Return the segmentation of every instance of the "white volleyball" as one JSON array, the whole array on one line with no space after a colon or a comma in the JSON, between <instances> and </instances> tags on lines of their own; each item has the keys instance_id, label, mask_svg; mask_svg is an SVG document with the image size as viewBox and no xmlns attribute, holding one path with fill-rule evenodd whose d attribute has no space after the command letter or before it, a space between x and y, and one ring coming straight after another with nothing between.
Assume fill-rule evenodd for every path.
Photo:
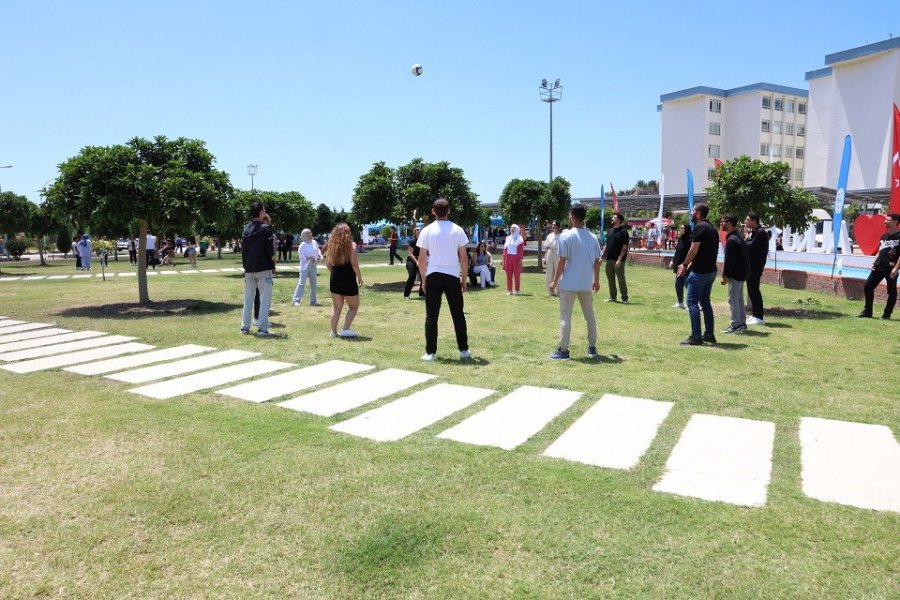
<instances>
[{"instance_id":1,"label":"white volleyball","mask_svg":"<svg viewBox=\"0 0 900 600\"><path fill-rule=\"evenodd\" d=\"M423 67L419 64L414 64L411 69L412 74L416 76L419 76L423 74Z\"/></svg>"}]
</instances>

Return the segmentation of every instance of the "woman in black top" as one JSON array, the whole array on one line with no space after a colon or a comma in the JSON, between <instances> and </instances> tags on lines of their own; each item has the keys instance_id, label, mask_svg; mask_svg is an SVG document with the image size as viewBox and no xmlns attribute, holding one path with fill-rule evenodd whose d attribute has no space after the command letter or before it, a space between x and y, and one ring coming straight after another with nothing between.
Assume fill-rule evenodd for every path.
<instances>
[{"instance_id":1,"label":"woman in black top","mask_svg":"<svg viewBox=\"0 0 900 600\"><path fill-rule=\"evenodd\" d=\"M672 268L676 275L675 280L675 289L678 302L672 308L684 309L688 308L684 303L684 293L685 281L687 273L684 273L680 278L677 273L678 268L684 261L691 245L691 229L688 224L683 224L680 230L672 262Z\"/></svg>"},{"instance_id":2,"label":"woman in black top","mask_svg":"<svg viewBox=\"0 0 900 600\"><path fill-rule=\"evenodd\" d=\"M419 271L418 258L420 250L417 244L418 236L419 238L420 228L416 227L413 232L413 236L408 245L408 254L405 265L408 272L408 278L405 285L404 294L404 299L409 299L411 292ZM419 296L424 296L420 285Z\"/></svg>"},{"instance_id":3,"label":"woman in black top","mask_svg":"<svg viewBox=\"0 0 900 600\"><path fill-rule=\"evenodd\" d=\"M359 308L359 286L364 285L358 262L356 245L352 240L351 231L347 223L338 223L332 231L325 249L326 265L330 273L330 288L333 305L331 320L331 337L357 337L357 333L350 328ZM343 328L338 332L337 327L343 307L346 302L348 309L344 322Z\"/></svg>"}]
</instances>

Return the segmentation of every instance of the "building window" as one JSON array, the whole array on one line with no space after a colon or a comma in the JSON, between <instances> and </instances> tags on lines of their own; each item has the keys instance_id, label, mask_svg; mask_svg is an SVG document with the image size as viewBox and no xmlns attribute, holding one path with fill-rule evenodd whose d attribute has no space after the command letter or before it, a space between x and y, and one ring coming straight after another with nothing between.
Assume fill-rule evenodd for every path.
<instances>
[{"instance_id":1,"label":"building window","mask_svg":"<svg viewBox=\"0 0 900 600\"><path fill-rule=\"evenodd\" d=\"M772 130L773 133L778 134L782 133L782 121L774 121L772 124L773 127Z\"/></svg>"},{"instance_id":2,"label":"building window","mask_svg":"<svg viewBox=\"0 0 900 600\"><path fill-rule=\"evenodd\" d=\"M788 135L793 135L794 133L794 124L792 123L785 123L785 134Z\"/></svg>"},{"instance_id":3,"label":"building window","mask_svg":"<svg viewBox=\"0 0 900 600\"><path fill-rule=\"evenodd\" d=\"M720 158L720 145L708 145L708 156L711 158Z\"/></svg>"},{"instance_id":4,"label":"building window","mask_svg":"<svg viewBox=\"0 0 900 600\"><path fill-rule=\"evenodd\" d=\"M794 154L794 147L791 145L786 145L785 148L785 152L784 154L786 158L793 158Z\"/></svg>"},{"instance_id":5,"label":"building window","mask_svg":"<svg viewBox=\"0 0 900 600\"><path fill-rule=\"evenodd\" d=\"M771 107L771 100L772 100L770 96L763 96L762 99L762 108L765 109L770 109Z\"/></svg>"},{"instance_id":6,"label":"building window","mask_svg":"<svg viewBox=\"0 0 900 600\"><path fill-rule=\"evenodd\" d=\"M772 153L773 157L780 157L781 155L781 144L773 144L772 147Z\"/></svg>"},{"instance_id":7,"label":"building window","mask_svg":"<svg viewBox=\"0 0 900 600\"><path fill-rule=\"evenodd\" d=\"M805 125L799 124L797 124L797 136L801 137L805 136Z\"/></svg>"},{"instance_id":8,"label":"building window","mask_svg":"<svg viewBox=\"0 0 900 600\"><path fill-rule=\"evenodd\" d=\"M798 159L803 159L805 150L804 147L799 147L799 145L796 149L795 153L795 157Z\"/></svg>"},{"instance_id":9,"label":"building window","mask_svg":"<svg viewBox=\"0 0 900 600\"><path fill-rule=\"evenodd\" d=\"M763 156L767 156L769 152L769 144L767 143L761 143L760 146L760 155Z\"/></svg>"},{"instance_id":10,"label":"building window","mask_svg":"<svg viewBox=\"0 0 900 600\"><path fill-rule=\"evenodd\" d=\"M761 130L764 134L770 132L770 121L766 120L762 120L761 125Z\"/></svg>"},{"instance_id":11,"label":"building window","mask_svg":"<svg viewBox=\"0 0 900 600\"><path fill-rule=\"evenodd\" d=\"M715 177L716 169L714 168L708 168L707 175L707 179L712 181Z\"/></svg>"},{"instance_id":12,"label":"building window","mask_svg":"<svg viewBox=\"0 0 900 600\"><path fill-rule=\"evenodd\" d=\"M802 102L798 103L798 113L801 114L806 114L807 110L807 106L805 102Z\"/></svg>"},{"instance_id":13,"label":"building window","mask_svg":"<svg viewBox=\"0 0 900 600\"><path fill-rule=\"evenodd\" d=\"M795 110L795 101L793 100L787 100L786 103L785 107L785 111L789 113L793 113Z\"/></svg>"},{"instance_id":14,"label":"building window","mask_svg":"<svg viewBox=\"0 0 900 600\"><path fill-rule=\"evenodd\" d=\"M803 170L802 168L798 168L794 170L794 178L795 180L802 181L803 177Z\"/></svg>"},{"instance_id":15,"label":"building window","mask_svg":"<svg viewBox=\"0 0 900 600\"><path fill-rule=\"evenodd\" d=\"M719 122L710 122L709 125L709 134L712 135L720 135L721 125Z\"/></svg>"},{"instance_id":16,"label":"building window","mask_svg":"<svg viewBox=\"0 0 900 600\"><path fill-rule=\"evenodd\" d=\"M715 99L711 99L709 102L709 106L710 112L717 113L721 113L721 100Z\"/></svg>"},{"instance_id":17,"label":"building window","mask_svg":"<svg viewBox=\"0 0 900 600\"><path fill-rule=\"evenodd\" d=\"M783 99L777 98L779 99L775 99L774 106L774 110L778 111L782 111L783 109Z\"/></svg>"}]
</instances>

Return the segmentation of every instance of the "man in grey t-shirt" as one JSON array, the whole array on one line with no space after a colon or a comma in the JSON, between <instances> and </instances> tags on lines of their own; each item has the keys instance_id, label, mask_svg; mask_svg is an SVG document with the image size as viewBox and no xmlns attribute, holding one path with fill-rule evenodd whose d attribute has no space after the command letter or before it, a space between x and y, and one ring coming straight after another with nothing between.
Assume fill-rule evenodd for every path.
<instances>
[{"instance_id":1,"label":"man in grey t-shirt","mask_svg":"<svg viewBox=\"0 0 900 600\"><path fill-rule=\"evenodd\" d=\"M580 204L571 208L569 216L571 227L562 233L559 239L558 264L555 276L549 287L551 293L558 291L560 306L560 340L558 348L549 358L556 360L566 360L570 358L569 348L572 312L575 300L579 301L588 329L588 357L593 358L598 356L596 348L596 324L593 308L592 293L599 289L600 254L599 242L596 237L584 227L586 207Z\"/></svg>"}]
</instances>

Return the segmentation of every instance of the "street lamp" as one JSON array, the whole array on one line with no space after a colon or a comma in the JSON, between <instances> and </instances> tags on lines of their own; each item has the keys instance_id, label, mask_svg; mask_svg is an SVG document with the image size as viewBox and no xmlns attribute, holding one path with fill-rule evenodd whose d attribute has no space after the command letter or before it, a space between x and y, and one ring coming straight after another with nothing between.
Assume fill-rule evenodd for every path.
<instances>
[{"instance_id":1,"label":"street lamp","mask_svg":"<svg viewBox=\"0 0 900 600\"><path fill-rule=\"evenodd\" d=\"M6 169L11 168L14 166L12 165L6 165L4 166L0 166L0 169ZM0 193L2 193L2 187L0 187Z\"/></svg>"},{"instance_id":2,"label":"street lamp","mask_svg":"<svg viewBox=\"0 0 900 600\"><path fill-rule=\"evenodd\" d=\"M562 87L559 79L550 85L546 79L542 79L540 88L539 89L541 101L548 103L550 108L549 112L550 118L550 123L549 138L550 144L549 181L552 182L553 178L553 103L561 101Z\"/></svg>"},{"instance_id":3,"label":"street lamp","mask_svg":"<svg viewBox=\"0 0 900 600\"><path fill-rule=\"evenodd\" d=\"M247 172L251 179L251 191L254 191L254 178L257 173L258 166L254 164L247 164Z\"/></svg>"}]
</instances>

